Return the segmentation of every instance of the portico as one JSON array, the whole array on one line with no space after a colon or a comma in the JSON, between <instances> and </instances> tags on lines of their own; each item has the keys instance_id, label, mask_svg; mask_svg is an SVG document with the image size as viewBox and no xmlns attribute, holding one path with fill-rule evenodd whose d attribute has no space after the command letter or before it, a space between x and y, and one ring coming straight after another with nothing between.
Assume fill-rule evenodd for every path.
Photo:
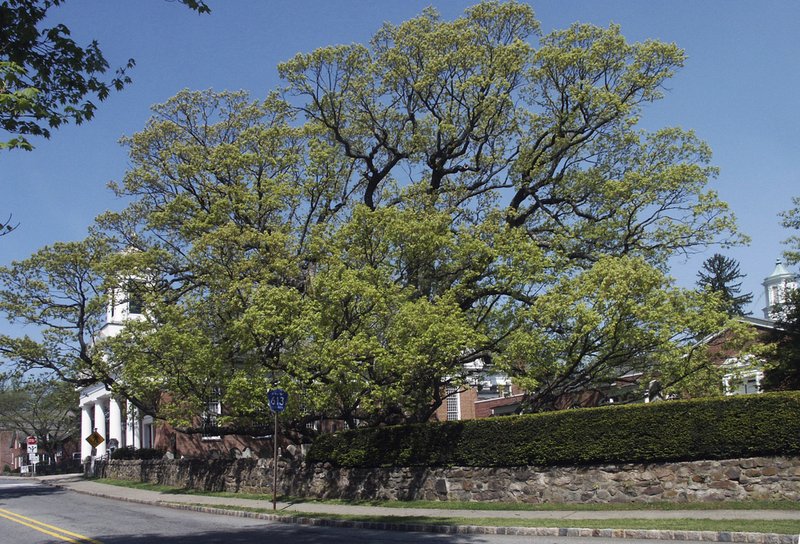
<instances>
[{"instance_id":1,"label":"portico","mask_svg":"<svg viewBox=\"0 0 800 544\"><path fill-rule=\"evenodd\" d=\"M81 458L85 459L90 456L99 457L105 456L109 451L120 447L131 446L135 448L151 448L153 443L153 422L151 417L147 416L143 418L138 415L136 409L128 401L124 404L112 395L103 384L98 383L81 390L79 405L81 409ZM93 450L92 446L86 440L95 430L104 440Z\"/></svg>"}]
</instances>

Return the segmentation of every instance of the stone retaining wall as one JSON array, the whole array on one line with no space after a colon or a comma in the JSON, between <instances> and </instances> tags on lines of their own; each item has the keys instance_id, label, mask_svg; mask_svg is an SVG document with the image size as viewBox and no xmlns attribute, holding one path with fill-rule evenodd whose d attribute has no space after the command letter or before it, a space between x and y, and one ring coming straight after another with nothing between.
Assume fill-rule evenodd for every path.
<instances>
[{"instance_id":1,"label":"stone retaining wall","mask_svg":"<svg viewBox=\"0 0 800 544\"><path fill-rule=\"evenodd\" d=\"M800 457L756 457L736 460L560 467L476 468L464 467L408 467L377 469L343 469L321 464L279 462L279 494L323 498L409 500L415 499L438 500L580 503L672 501L679 502L763 499L800 500ZM272 493L272 460L262 459L214 460L165 460L158 461L113 461L95 464L95 475L105 477L216 491Z\"/></svg>"}]
</instances>

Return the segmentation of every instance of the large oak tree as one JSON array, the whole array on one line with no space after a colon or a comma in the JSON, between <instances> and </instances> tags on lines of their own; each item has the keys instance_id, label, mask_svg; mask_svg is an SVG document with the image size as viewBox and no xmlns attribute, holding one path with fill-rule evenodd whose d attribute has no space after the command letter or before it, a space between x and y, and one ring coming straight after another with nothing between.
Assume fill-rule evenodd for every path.
<instances>
[{"instance_id":1,"label":"large oak tree","mask_svg":"<svg viewBox=\"0 0 800 544\"><path fill-rule=\"evenodd\" d=\"M507 372L528 391L527 409L547 409L576 392L603 385L624 374L636 374L644 386L656 377L675 391L719 388L716 372L694 340L722 325L725 318L704 295L674 287L666 266L673 255L738 240L732 215L706 184L716 173L708 146L690 132L671 127L649 133L636 128L644 105L659 98L665 81L684 63L679 47L655 41L629 44L615 25L605 29L581 23L543 36L531 8L522 3L485 2L446 22L432 9L398 26L385 24L368 45L334 46L299 55L278 67L286 86L260 102L243 93L183 92L158 107L143 131L127 139L132 167L114 190L129 203L123 211L101 216L94 236L114 248L97 268L106 293L134 277L144 289L146 316L96 348L89 367L119 391L143 401L168 390L175 401L152 409L185 426L221 388L227 412L221 422L240 428L266 419L266 391L277 384L291 392L290 412L298 424L323 417L373 424L427 420L449 391L473 382L487 366ZM39 302L4 280L6 301L18 296L21 307L1 306L12 316ZM76 379L83 371L83 356L72 358ZM4 351L19 359L12 339L4 339Z\"/></svg>"}]
</instances>

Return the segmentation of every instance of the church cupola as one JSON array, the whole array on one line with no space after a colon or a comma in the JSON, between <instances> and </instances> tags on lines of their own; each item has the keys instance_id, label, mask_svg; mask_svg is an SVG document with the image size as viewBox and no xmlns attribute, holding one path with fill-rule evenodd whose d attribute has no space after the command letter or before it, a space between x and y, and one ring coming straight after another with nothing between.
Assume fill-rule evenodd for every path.
<instances>
[{"instance_id":1,"label":"church cupola","mask_svg":"<svg viewBox=\"0 0 800 544\"><path fill-rule=\"evenodd\" d=\"M766 305L763 310L765 319L770 320L775 320L778 316L778 306L786 301L786 293L790 290L797 289L798 284L796 275L789 272L780 259L777 259L775 268L770 276L764 279L762 284L765 289L765 295Z\"/></svg>"}]
</instances>

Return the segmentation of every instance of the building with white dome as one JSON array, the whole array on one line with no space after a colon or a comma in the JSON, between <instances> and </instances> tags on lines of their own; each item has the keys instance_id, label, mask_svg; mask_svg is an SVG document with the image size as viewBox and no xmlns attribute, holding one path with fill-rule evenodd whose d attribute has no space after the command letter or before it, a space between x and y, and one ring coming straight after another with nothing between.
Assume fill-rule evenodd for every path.
<instances>
[{"instance_id":1,"label":"building with white dome","mask_svg":"<svg viewBox=\"0 0 800 544\"><path fill-rule=\"evenodd\" d=\"M773 272L761 282L765 290L765 297L766 305L763 309L764 319L774 321L780 317L780 306L786 302L788 292L798 288L798 280L797 275L790 272L784 265L780 259L778 259Z\"/></svg>"}]
</instances>

